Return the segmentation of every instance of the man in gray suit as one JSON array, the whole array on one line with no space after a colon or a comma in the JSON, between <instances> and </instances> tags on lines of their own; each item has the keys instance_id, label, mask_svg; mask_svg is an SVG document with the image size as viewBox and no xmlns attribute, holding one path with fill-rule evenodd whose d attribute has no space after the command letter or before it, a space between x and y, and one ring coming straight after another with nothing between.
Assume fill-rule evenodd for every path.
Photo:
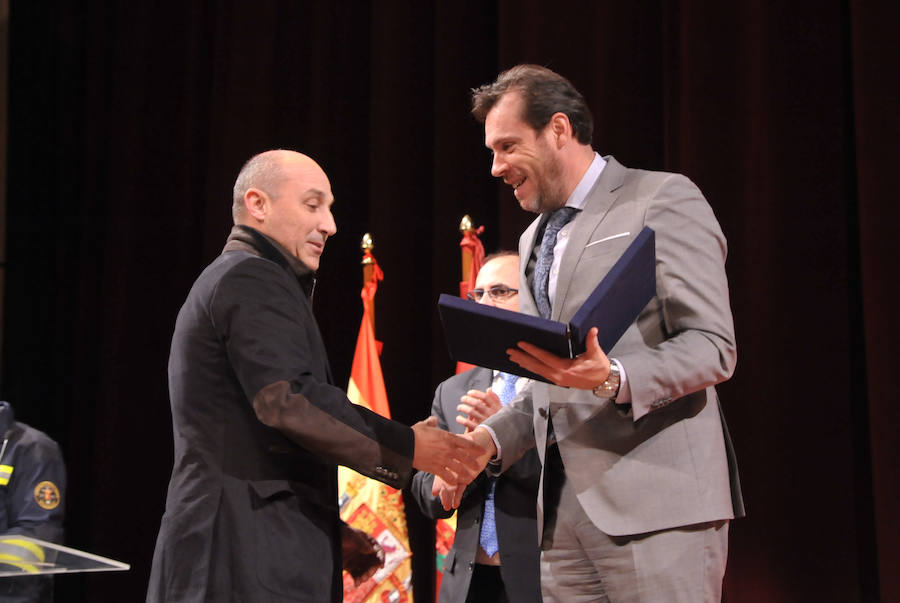
<instances>
[{"instance_id":1,"label":"man in gray suit","mask_svg":"<svg viewBox=\"0 0 900 603\"><path fill-rule=\"evenodd\" d=\"M711 209L697 187L682 175L627 169L610 156L602 157L591 148L593 121L584 99L566 78L539 66L521 65L502 73L495 82L473 91L473 113L485 126L485 144L493 153L492 174L511 186L522 208L540 214L520 238L521 310L567 323L644 225L655 230L657 293L612 350L601 350L593 328L586 341L587 351L574 359L559 358L523 341L508 353L513 361L553 382L532 382L515 400L470 434L494 460L493 468L502 472L533 446L543 460L543 483L537 499L542 551L541 569L544 601L718 601L726 563L728 521L744 514L734 458L714 387L731 376L737 359L725 270L726 241ZM434 486L447 506L457 505L461 492L438 483Z\"/></svg>"},{"instance_id":2,"label":"man in gray suit","mask_svg":"<svg viewBox=\"0 0 900 603\"><path fill-rule=\"evenodd\" d=\"M467 487L459 508L454 543L445 560L438 601L442 603L506 603L541 603L540 572L535 502L541 470L536 450L531 449L496 480L483 474ZM470 431L515 396L515 392L523 388L527 380L481 367L476 367L443 381L436 389L432 410L440 428L456 433ZM469 292L469 298L482 304L518 311L518 255L511 251L488 255L477 277L475 289ZM432 494L434 475L420 471L413 477L411 491L423 512L433 519L450 517L452 511L443 509L439 498Z\"/></svg>"}]
</instances>

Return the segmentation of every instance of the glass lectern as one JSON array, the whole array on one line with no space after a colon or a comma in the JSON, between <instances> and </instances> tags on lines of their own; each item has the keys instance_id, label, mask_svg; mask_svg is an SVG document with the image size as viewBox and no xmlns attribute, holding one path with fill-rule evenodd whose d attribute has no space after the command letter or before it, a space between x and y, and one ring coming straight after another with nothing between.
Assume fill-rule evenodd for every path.
<instances>
[{"instance_id":1,"label":"glass lectern","mask_svg":"<svg viewBox=\"0 0 900 603\"><path fill-rule=\"evenodd\" d=\"M130 565L118 561L27 536L6 534L0 536L0 577L29 576L52 574L88 572L119 571L130 569Z\"/></svg>"}]
</instances>

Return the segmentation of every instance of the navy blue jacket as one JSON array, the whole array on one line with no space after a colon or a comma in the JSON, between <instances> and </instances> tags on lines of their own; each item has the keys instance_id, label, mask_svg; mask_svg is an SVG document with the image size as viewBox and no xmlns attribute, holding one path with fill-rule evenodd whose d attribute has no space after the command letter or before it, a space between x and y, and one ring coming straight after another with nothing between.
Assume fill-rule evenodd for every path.
<instances>
[{"instance_id":1,"label":"navy blue jacket","mask_svg":"<svg viewBox=\"0 0 900 603\"><path fill-rule=\"evenodd\" d=\"M65 465L59 445L43 432L15 420L13 408L6 401L0 401L0 535L23 535L62 544L66 479ZM17 577L0 580L0 601L37 601L52 600L52 579L45 577L41 578ZM33 553L28 549L21 549L15 545L0 543L3 555L11 555L26 562L32 560Z\"/></svg>"}]
</instances>

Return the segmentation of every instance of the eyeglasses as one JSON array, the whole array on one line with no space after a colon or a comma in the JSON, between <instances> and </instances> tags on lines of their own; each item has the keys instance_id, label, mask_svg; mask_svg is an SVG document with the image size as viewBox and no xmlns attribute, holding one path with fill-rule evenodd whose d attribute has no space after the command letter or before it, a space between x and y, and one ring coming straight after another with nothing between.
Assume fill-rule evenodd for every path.
<instances>
[{"instance_id":1,"label":"eyeglasses","mask_svg":"<svg viewBox=\"0 0 900 603\"><path fill-rule=\"evenodd\" d=\"M505 300L518 293L518 289L511 288L505 285L495 285L486 290L481 288L471 289L465 296L470 300L477 302L481 301L486 292L492 300L498 301Z\"/></svg>"}]
</instances>

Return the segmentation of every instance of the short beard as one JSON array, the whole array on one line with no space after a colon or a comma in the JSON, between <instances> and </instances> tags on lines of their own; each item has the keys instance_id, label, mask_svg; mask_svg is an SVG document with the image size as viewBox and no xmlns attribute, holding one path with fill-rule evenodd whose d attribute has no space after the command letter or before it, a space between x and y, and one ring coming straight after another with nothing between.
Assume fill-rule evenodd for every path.
<instances>
[{"instance_id":1,"label":"short beard","mask_svg":"<svg viewBox=\"0 0 900 603\"><path fill-rule=\"evenodd\" d=\"M563 169L558 158L546 149L546 160L541 163L540 181L541 185L532 208L523 206L524 209L538 213L546 213L563 207L567 199L563 186L562 177Z\"/></svg>"}]
</instances>

